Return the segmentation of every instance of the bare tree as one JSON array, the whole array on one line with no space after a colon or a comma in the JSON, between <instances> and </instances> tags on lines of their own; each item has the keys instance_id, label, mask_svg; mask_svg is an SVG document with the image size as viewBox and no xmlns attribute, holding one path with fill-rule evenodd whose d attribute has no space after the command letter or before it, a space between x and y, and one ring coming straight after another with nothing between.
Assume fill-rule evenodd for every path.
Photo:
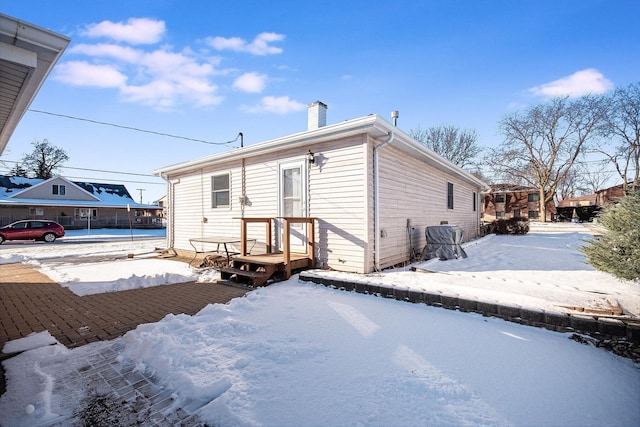
<instances>
[{"instance_id":1,"label":"bare tree","mask_svg":"<svg viewBox=\"0 0 640 427\"><path fill-rule=\"evenodd\" d=\"M555 194L556 198L556 202L570 198L575 197L578 190L579 182L579 177L577 172L575 168L569 171L564 178L564 179L559 182L557 190Z\"/></svg>"},{"instance_id":2,"label":"bare tree","mask_svg":"<svg viewBox=\"0 0 640 427\"><path fill-rule=\"evenodd\" d=\"M31 144L35 147L32 153L24 155L22 159L22 163L23 167L27 172L32 174L35 178L48 179L52 177L55 170L68 160L69 158L65 150L54 146L46 139L42 141L35 141Z\"/></svg>"},{"instance_id":3,"label":"bare tree","mask_svg":"<svg viewBox=\"0 0 640 427\"><path fill-rule=\"evenodd\" d=\"M588 95L572 102L566 97L556 98L547 103L532 106L526 110L508 115L500 121L500 130L506 139L500 146L492 150L492 165L497 175L511 182L524 183L539 189L539 209L541 221L546 221L546 207L548 202L552 201L559 187L566 179L578 157L584 152L586 145L592 138L603 117L603 97Z\"/></svg>"},{"instance_id":4,"label":"bare tree","mask_svg":"<svg viewBox=\"0 0 640 427\"><path fill-rule=\"evenodd\" d=\"M474 164L476 157L481 153L482 149L477 145L478 136L475 130L463 129L450 125L442 125L424 129L419 127L409 131L410 136L443 157L462 168L468 167Z\"/></svg>"},{"instance_id":5,"label":"bare tree","mask_svg":"<svg viewBox=\"0 0 640 427\"><path fill-rule=\"evenodd\" d=\"M601 146L599 150L615 167L618 174L623 182L624 191L640 188L640 83L634 83L625 88L619 88L615 90L607 106L606 119L600 131L610 146Z\"/></svg>"},{"instance_id":6,"label":"bare tree","mask_svg":"<svg viewBox=\"0 0 640 427\"><path fill-rule=\"evenodd\" d=\"M577 170L579 185L577 189L585 194L592 194L602 190L605 184L611 177L613 173L606 171L610 161L606 160L594 162L594 166L588 167L583 163L577 164L576 170Z\"/></svg>"}]
</instances>

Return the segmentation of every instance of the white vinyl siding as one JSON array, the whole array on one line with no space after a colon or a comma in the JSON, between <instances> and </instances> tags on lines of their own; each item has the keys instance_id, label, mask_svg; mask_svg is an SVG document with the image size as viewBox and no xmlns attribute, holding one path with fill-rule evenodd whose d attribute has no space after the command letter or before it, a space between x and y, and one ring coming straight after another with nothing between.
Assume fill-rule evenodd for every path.
<instances>
[{"instance_id":1,"label":"white vinyl siding","mask_svg":"<svg viewBox=\"0 0 640 427\"><path fill-rule=\"evenodd\" d=\"M309 168L309 196L310 216L318 218L316 240L320 267L353 272L365 272L366 255L369 250L368 238L367 189L366 149L365 136L359 135L352 137L314 146L313 152L319 154L318 160Z\"/></svg>"},{"instance_id":2,"label":"white vinyl siding","mask_svg":"<svg viewBox=\"0 0 640 427\"><path fill-rule=\"evenodd\" d=\"M234 200L235 177L240 175L239 168L232 164L226 164L217 170L207 169L197 170L181 175L178 183L174 184L174 206L172 211L175 217L171 221L176 226L174 246L176 249L193 250L193 248L189 243L189 238L199 238L213 236L239 236L240 232L239 222L235 225L233 219L234 215L233 211L238 205ZM230 206L223 208L211 208L211 183L213 175L220 175L221 172L230 174L231 188L229 200Z\"/></svg>"},{"instance_id":3,"label":"white vinyl siding","mask_svg":"<svg viewBox=\"0 0 640 427\"><path fill-rule=\"evenodd\" d=\"M364 133L320 143L310 142L306 145L283 149L269 154L255 154L244 159L246 181L242 182L242 158L215 162L198 170L183 171L167 178L174 183L172 217L168 220L176 234L168 238L176 249L193 250L188 239L212 236L240 236L240 217L266 217L273 218L278 216L279 175L281 166L305 160L309 149L317 156L314 164L305 163L307 191L303 198L307 200L306 215L316 218L315 252L317 267L360 273L370 273L374 267L374 230L373 147L382 142ZM380 239L380 268L386 268L406 261L412 249L419 256L425 244L424 227L445 222L463 227L467 240L476 236L479 224L479 213L474 211L468 202L480 189L452 172L443 170L446 166L428 163L396 148L393 143L380 149L380 228L386 235ZM223 209L211 207L211 177L228 172L230 180L229 207ZM265 237L264 224L249 224L248 236L263 241ZM453 183L455 204L453 209L447 209L447 182ZM411 224L407 232L407 219Z\"/></svg>"},{"instance_id":4,"label":"white vinyl siding","mask_svg":"<svg viewBox=\"0 0 640 427\"><path fill-rule=\"evenodd\" d=\"M52 179L25 189L19 193L15 194L14 197L18 199L52 199L54 196L56 200L71 200L96 201L97 198L73 183L62 178L58 177Z\"/></svg>"},{"instance_id":5,"label":"white vinyl siding","mask_svg":"<svg viewBox=\"0 0 640 427\"><path fill-rule=\"evenodd\" d=\"M474 212L468 205L455 204L455 200L469 200L477 189L451 175L422 162L404 153L392 146L380 150L380 229L385 233L381 240L380 267L385 268L405 262L409 257L412 248L419 257L425 245L425 230L427 226L439 225L443 222L462 227L465 233L465 241L476 236L479 222L478 212ZM448 183L453 183L454 208L449 210L447 192ZM407 230L407 220L411 222ZM411 247L409 243L409 236L411 236Z\"/></svg>"}]
</instances>

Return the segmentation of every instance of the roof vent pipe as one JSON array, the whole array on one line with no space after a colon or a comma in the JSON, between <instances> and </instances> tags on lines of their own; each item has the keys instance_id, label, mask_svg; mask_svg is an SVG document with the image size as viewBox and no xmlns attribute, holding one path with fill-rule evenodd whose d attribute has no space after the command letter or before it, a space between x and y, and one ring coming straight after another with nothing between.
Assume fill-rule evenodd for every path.
<instances>
[{"instance_id":1,"label":"roof vent pipe","mask_svg":"<svg viewBox=\"0 0 640 427\"><path fill-rule=\"evenodd\" d=\"M393 125L396 126L397 126L397 120L399 117L399 111L395 110L391 112L391 117L393 121Z\"/></svg>"},{"instance_id":2,"label":"roof vent pipe","mask_svg":"<svg viewBox=\"0 0 640 427\"><path fill-rule=\"evenodd\" d=\"M326 126L326 110L328 109L327 105L320 101L316 101L308 105L308 130L314 130Z\"/></svg>"}]
</instances>

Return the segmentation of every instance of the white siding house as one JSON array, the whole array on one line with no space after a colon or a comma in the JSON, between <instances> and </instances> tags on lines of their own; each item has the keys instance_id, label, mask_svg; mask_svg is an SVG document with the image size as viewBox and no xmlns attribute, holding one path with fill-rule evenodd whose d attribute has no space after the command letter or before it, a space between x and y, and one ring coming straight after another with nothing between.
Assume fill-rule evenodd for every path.
<instances>
[{"instance_id":1,"label":"white siding house","mask_svg":"<svg viewBox=\"0 0 640 427\"><path fill-rule=\"evenodd\" d=\"M55 220L68 229L95 228L163 228L162 219L159 215L163 209L159 206L143 204L135 202L124 185L87 182L73 182L64 177L56 176L49 179L30 178L0 175L0 227L15 221L27 219L44 219Z\"/></svg>"},{"instance_id":2,"label":"white siding house","mask_svg":"<svg viewBox=\"0 0 640 427\"><path fill-rule=\"evenodd\" d=\"M168 182L167 219L167 243L170 248L186 251L194 251L188 239L201 239L213 236L240 236L240 218L273 217L316 217L314 256L318 267L353 272L366 273L405 262L414 254L420 255L425 244L425 227L445 222L463 227L466 239L477 237L480 226L479 193L487 187L484 183L423 146L379 116L371 115L333 125L324 126L325 104L315 103L310 106L310 115L320 115L319 120L308 120L318 126L307 131L223 153L162 168L155 172ZM249 224L248 236L264 241L264 225ZM304 228L293 229L293 242L305 242ZM279 230L273 230L274 235L279 243Z\"/></svg>"}]
</instances>

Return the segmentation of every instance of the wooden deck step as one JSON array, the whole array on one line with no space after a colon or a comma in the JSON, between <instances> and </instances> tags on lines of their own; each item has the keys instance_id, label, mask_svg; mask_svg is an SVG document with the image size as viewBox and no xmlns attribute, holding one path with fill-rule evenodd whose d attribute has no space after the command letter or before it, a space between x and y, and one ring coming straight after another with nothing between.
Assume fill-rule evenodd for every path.
<instances>
[{"instance_id":1,"label":"wooden deck step","mask_svg":"<svg viewBox=\"0 0 640 427\"><path fill-rule=\"evenodd\" d=\"M275 266L268 266L261 268L261 271L250 270L246 269L244 265L242 266L235 265L231 267L224 267L220 269L221 279L226 280L231 280L240 283L248 284L255 287L264 286L269 281L276 271Z\"/></svg>"},{"instance_id":2,"label":"wooden deck step","mask_svg":"<svg viewBox=\"0 0 640 427\"><path fill-rule=\"evenodd\" d=\"M291 272L295 270L299 270L308 268L313 265L312 260L304 254L292 254L287 266L284 261L284 255L281 253L268 253L270 254L236 256L232 257L230 266L221 266L220 271L222 280L229 281L255 286L264 286L270 281L286 280L291 276Z\"/></svg>"}]
</instances>

